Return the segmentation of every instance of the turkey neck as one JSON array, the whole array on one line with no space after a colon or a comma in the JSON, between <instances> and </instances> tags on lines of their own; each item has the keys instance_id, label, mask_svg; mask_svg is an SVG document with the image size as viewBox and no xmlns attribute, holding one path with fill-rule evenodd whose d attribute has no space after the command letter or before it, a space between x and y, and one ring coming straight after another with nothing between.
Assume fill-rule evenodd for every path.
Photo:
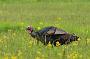
<instances>
[{"instance_id":1,"label":"turkey neck","mask_svg":"<svg viewBox=\"0 0 90 59\"><path fill-rule=\"evenodd\" d=\"M38 34L34 31L32 31L31 34L31 36L35 38L37 35Z\"/></svg>"}]
</instances>

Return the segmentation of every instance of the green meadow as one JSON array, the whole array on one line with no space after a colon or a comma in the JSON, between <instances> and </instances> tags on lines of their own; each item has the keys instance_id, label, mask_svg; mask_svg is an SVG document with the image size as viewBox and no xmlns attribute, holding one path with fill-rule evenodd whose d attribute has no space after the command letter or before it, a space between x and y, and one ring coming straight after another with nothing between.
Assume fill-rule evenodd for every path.
<instances>
[{"instance_id":1,"label":"green meadow","mask_svg":"<svg viewBox=\"0 0 90 59\"><path fill-rule=\"evenodd\" d=\"M90 59L90 1L88 0L0 0L0 59ZM67 45L63 45L59 47L44 46L40 41L38 45L37 42L37 40L31 37L27 31L26 30L27 26L28 26L30 25L36 28L36 30L39 30L45 27L49 26L53 26L64 29L66 31L70 33L74 33L81 38L78 39L80 40L76 42L72 42L72 43Z\"/></svg>"}]
</instances>

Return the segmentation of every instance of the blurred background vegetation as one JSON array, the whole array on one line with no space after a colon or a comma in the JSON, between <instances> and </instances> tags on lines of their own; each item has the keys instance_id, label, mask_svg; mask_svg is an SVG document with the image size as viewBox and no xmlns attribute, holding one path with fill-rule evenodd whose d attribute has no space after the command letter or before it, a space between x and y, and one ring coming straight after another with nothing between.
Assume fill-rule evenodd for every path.
<instances>
[{"instance_id":1,"label":"blurred background vegetation","mask_svg":"<svg viewBox=\"0 0 90 59\"><path fill-rule=\"evenodd\" d=\"M47 59L90 59L90 49L90 29L90 0L0 0L0 59L6 59L4 58L13 59ZM35 42L37 40L33 40L33 38L29 36L29 35L25 30L27 26L28 26L31 25L36 28L37 28L37 30L47 26L53 26L64 29L64 30L68 32L77 34L80 38L80 41L73 43L69 45L60 46L58 49L57 47L51 48L49 49L41 44L41 42L38 46Z\"/></svg>"}]
</instances>

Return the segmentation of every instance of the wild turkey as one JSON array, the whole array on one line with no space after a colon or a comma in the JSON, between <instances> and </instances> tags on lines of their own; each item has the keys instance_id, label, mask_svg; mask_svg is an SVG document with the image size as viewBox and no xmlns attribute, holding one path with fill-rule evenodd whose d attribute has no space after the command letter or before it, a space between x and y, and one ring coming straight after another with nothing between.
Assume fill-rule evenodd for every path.
<instances>
[{"instance_id":1,"label":"wild turkey","mask_svg":"<svg viewBox=\"0 0 90 59\"><path fill-rule=\"evenodd\" d=\"M38 31L34 31L36 30L30 26L27 28L27 30L32 37L37 38L37 40L42 42L43 43L45 44L43 45L47 45L50 41L52 45L53 44L55 46L56 46L56 42L59 42L61 45L66 44L67 44L73 41L77 41L79 37L74 34L68 34L70 33L63 31L65 30L59 29L56 27L51 26L47 27L44 28Z\"/></svg>"}]
</instances>

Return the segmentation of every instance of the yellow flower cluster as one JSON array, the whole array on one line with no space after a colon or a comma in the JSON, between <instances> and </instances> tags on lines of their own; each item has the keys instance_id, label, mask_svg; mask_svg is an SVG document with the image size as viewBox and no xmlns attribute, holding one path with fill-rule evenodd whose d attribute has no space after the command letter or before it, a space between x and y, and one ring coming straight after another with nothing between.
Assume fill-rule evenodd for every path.
<instances>
[{"instance_id":1,"label":"yellow flower cluster","mask_svg":"<svg viewBox=\"0 0 90 59\"><path fill-rule=\"evenodd\" d=\"M73 46L77 46L78 45L78 41L74 41L76 42L73 42Z\"/></svg>"},{"instance_id":2,"label":"yellow flower cluster","mask_svg":"<svg viewBox=\"0 0 90 59\"><path fill-rule=\"evenodd\" d=\"M78 53L76 52L74 52L72 53L68 55L67 54L67 59L77 59L78 57Z\"/></svg>"},{"instance_id":3,"label":"yellow flower cluster","mask_svg":"<svg viewBox=\"0 0 90 59\"><path fill-rule=\"evenodd\" d=\"M4 59L9 59L9 57L8 56L4 56Z\"/></svg>"},{"instance_id":4,"label":"yellow flower cluster","mask_svg":"<svg viewBox=\"0 0 90 59\"><path fill-rule=\"evenodd\" d=\"M37 27L38 30L42 29L40 28L42 27Z\"/></svg>"},{"instance_id":5,"label":"yellow flower cluster","mask_svg":"<svg viewBox=\"0 0 90 59\"><path fill-rule=\"evenodd\" d=\"M22 54L21 50L18 50L18 54L16 55L21 56Z\"/></svg>"},{"instance_id":6,"label":"yellow flower cluster","mask_svg":"<svg viewBox=\"0 0 90 59\"><path fill-rule=\"evenodd\" d=\"M50 40L49 43L48 42L47 47L52 47Z\"/></svg>"},{"instance_id":7,"label":"yellow flower cluster","mask_svg":"<svg viewBox=\"0 0 90 59\"><path fill-rule=\"evenodd\" d=\"M58 17L57 20L62 20L62 18L60 17Z\"/></svg>"},{"instance_id":8,"label":"yellow flower cluster","mask_svg":"<svg viewBox=\"0 0 90 59\"><path fill-rule=\"evenodd\" d=\"M22 57L22 53L23 54L21 50L18 50L17 53L17 55L12 55L8 53L5 53L5 56L4 54L3 59L18 59L18 57Z\"/></svg>"},{"instance_id":9,"label":"yellow flower cluster","mask_svg":"<svg viewBox=\"0 0 90 59\"><path fill-rule=\"evenodd\" d=\"M90 39L87 39L87 44L90 44Z\"/></svg>"},{"instance_id":10,"label":"yellow flower cluster","mask_svg":"<svg viewBox=\"0 0 90 59\"><path fill-rule=\"evenodd\" d=\"M37 56L35 59L41 59L41 58Z\"/></svg>"},{"instance_id":11,"label":"yellow flower cluster","mask_svg":"<svg viewBox=\"0 0 90 59\"><path fill-rule=\"evenodd\" d=\"M30 49L32 47L33 41L30 41L29 44Z\"/></svg>"},{"instance_id":12,"label":"yellow flower cluster","mask_svg":"<svg viewBox=\"0 0 90 59\"><path fill-rule=\"evenodd\" d=\"M3 39L0 39L0 43L3 43L4 42Z\"/></svg>"},{"instance_id":13,"label":"yellow flower cluster","mask_svg":"<svg viewBox=\"0 0 90 59\"><path fill-rule=\"evenodd\" d=\"M22 26L25 24L22 22L19 24Z\"/></svg>"},{"instance_id":14,"label":"yellow flower cluster","mask_svg":"<svg viewBox=\"0 0 90 59\"><path fill-rule=\"evenodd\" d=\"M11 58L12 59L17 59L17 56L11 56ZM8 56L4 56L4 58L2 59L9 59L10 57Z\"/></svg>"},{"instance_id":15,"label":"yellow flower cluster","mask_svg":"<svg viewBox=\"0 0 90 59\"><path fill-rule=\"evenodd\" d=\"M41 25L43 25L43 22L38 23Z\"/></svg>"},{"instance_id":16,"label":"yellow flower cluster","mask_svg":"<svg viewBox=\"0 0 90 59\"><path fill-rule=\"evenodd\" d=\"M11 59L17 59L17 56L12 56Z\"/></svg>"},{"instance_id":17,"label":"yellow flower cluster","mask_svg":"<svg viewBox=\"0 0 90 59\"><path fill-rule=\"evenodd\" d=\"M40 50L39 50L35 53L38 55L34 58L37 59L44 59L45 56L42 54Z\"/></svg>"},{"instance_id":18,"label":"yellow flower cluster","mask_svg":"<svg viewBox=\"0 0 90 59\"><path fill-rule=\"evenodd\" d=\"M56 47L59 47L60 45L59 41L56 42Z\"/></svg>"}]
</instances>

